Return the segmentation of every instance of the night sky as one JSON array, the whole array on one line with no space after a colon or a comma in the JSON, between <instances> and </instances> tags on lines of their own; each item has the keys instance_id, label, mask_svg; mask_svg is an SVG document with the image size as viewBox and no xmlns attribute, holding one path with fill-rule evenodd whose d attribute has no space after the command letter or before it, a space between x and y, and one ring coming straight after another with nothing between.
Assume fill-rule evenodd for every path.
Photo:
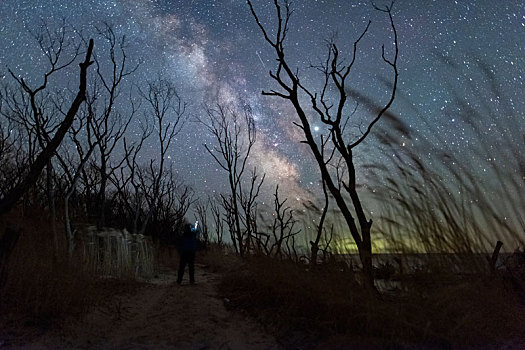
<instances>
[{"instance_id":1,"label":"night sky","mask_svg":"<svg viewBox=\"0 0 525 350\"><path fill-rule=\"evenodd\" d=\"M200 124L192 121L203 114L203 103L212 103L215 96L223 100L252 108L257 126L257 141L250 164L267 174L267 188L270 193L275 183L280 183L286 195L301 200L310 196L308 190L319 191L319 176L307 146L298 142L302 139L299 130L291 124L295 116L290 104L277 98L261 96L261 90L277 88L267 72L276 67L274 56L253 19L246 2L241 0L142 1L1 0L0 9L0 80L13 82L6 68L36 84L45 68L45 62L28 30L36 30L43 19L51 27L60 25L62 18L86 36L95 38L95 51L100 40L93 32L93 27L105 21L113 26L118 35L125 34L129 43L128 54L132 62L145 61L130 79L139 85L158 76L171 79L188 105L190 119L169 152L179 176L199 194L225 190L225 176L205 151L203 144L213 141ZM399 62L400 76L399 93L392 109L418 136L409 145L421 138L438 143L458 157L472 162L470 151L480 140L465 127L453 101L460 95L476 108L488 103L493 114L498 116L497 127L487 125L482 134L489 140L499 139L507 131L519 144L525 129L525 59L525 4L521 1L397 0L393 14L399 37ZM388 90L381 81L392 79L392 73L381 59L381 45L385 45L387 55L392 53L392 32L386 15L373 9L368 1L336 0L308 0L293 2L294 13L285 47L292 67L297 67L306 86L319 87L318 73L309 67L323 58L326 52L324 40L334 35L343 55L350 53L353 43L370 19L373 23L359 48L355 71L351 79L352 88L382 104L388 100ZM275 22L273 0L253 0L260 19L271 28ZM362 152L360 162L381 161L386 156L378 150ZM371 118L364 107L356 113L356 127ZM71 70L71 86L76 87L78 70L76 64ZM480 66L498 78L488 82ZM482 176L483 164L473 164L474 171ZM156 153L152 146L142 157ZM318 133L326 131L320 123Z\"/></svg>"}]
</instances>

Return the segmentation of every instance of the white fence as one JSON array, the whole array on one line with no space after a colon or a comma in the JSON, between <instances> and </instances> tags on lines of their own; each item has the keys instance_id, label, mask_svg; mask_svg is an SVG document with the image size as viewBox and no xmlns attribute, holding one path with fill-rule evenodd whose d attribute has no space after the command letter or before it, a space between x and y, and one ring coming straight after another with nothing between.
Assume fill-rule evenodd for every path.
<instances>
[{"instance_id":1,"label":"white fence","mask_svg":"<svg viewBox=\"0 0 525 350\"><path fill-rule=\"evenodd\" d=\"M119 278L132 276L144 278L149 278L153 276L154 272L154 252L151 238L140 234L131 234L125 230L119 230L111 228L106 228L99 230L93 226L89 226L84 231L82 239L83 243L84 255L87 259L89 264L101 275L115 277Z\"/></svg>"}]
</instances>

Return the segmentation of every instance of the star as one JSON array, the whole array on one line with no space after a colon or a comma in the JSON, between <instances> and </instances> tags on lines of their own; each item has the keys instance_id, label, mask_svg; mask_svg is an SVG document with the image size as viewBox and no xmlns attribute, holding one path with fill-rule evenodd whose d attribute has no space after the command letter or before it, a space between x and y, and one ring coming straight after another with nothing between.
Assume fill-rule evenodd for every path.
<instances>
[{"instance_id":1,"label":"star","mask_svg":"<svg viewBox=\"0 0 525 350\"><path fill-rule=\"evenodd\" d=\"M197 197L205 197L211 189L221 192L228 188L228 178L203 146L214 141L209 131L197 122L206 108L220 103L234 110L239 118L250 117L255 126L257 145L248 163L249 169L267 170L264 193L271 194L275 185L283 182L283 174L289 177L282 196L307 198L306 193L314 193L312 199L321 198L319 172L312 154L304 143L304 133L293 123L298 121L294 107L280 98L261 95L261 91L281 90L268 73L276 74L278 63L244 1L139 1L96 0L92 1L50 0L2 0L0 4L0 81L3 86L17 86L8 70L34 87L41 83L49 64L46 53L39 49L35 34L47 27L53 33L61 28L65 20L69 45L63 53L63 61L74 54L74 48L88 38L95 38L95 52L101 63L101 73L107 75L111 68L108 39L99 33L105 22L112 26L116 39L126 38L125 50L128 67L138 67L122 81L114 111L121 116L134 116L124 134L129 146L143 135L143 123L151 117L140 101L138 90L157 77L170 80L187 108L188 119L181 132L169 147L166 160L183 183L192 188ZM406 134L392 142L404 150L422 149L416 158L425 164L437 164L438 153L454 154L454 164L469 164L472 178L488 187L483 189L490 197L499 193L487 175L494 168L478 161L480 152L499 153L496 162L520 179L520 160L525 156L522 142L525 129L524 71L523 6L516 1L498 5L489 0L441 1L396 1L393 17L399 36L399 84L396 98L389 111L406 125ZM392 32L384 14L374 10L369 3L343 0L323 1L307 0L293 3L294 11L284 44L288 60L303 84L320 95L323 75L314 67L326 57L326 39L333 37L346 61L351 60L354 42L371 19L372 26L359 45L346 88L368 97L380 106L385 102L391 76L381 56L384 44L386 57L392 56ZM380 142L383 132L389 135L401 125L392 125L383 117L374 128L368 141L354 151L361 186L371 180L361 167L374 163L392 170L391 151ZM344 135L349 141L362 134L374 116L375 109L348 95L348 106L343 113L348 119ZM61 91L65 97L78 86L78 61L49 79L49 91ZM263 24L273 31L275 11L271 0L257 0L254 5ZM158 141L152 137L146 140L137 158L143 165L159 157ZM306 94L301 102L312 119L312 130L317 143L327 126L317 119ZM111 155L112 163L119 164L125 151L121 140ZM326 100L337 101L337 93L331 86L326 92ZM12 128L3 114L0 118L0 128ZM443 181L453 183L453 174L442 172ZM282 166L283 172L275 171L272 166ZM363 191L368 203L375 201ZM116 50L117 63L122 51Z\"/></svg>"}]
</instances>

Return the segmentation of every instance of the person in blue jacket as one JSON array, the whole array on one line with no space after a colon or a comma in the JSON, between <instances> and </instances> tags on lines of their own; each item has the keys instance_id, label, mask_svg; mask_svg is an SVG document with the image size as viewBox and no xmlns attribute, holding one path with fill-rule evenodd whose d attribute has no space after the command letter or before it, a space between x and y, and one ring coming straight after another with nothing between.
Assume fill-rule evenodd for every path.
<instances>
[{"instance_id":1,"label":"person in blue jacket","mask_svg":"<svg viewBox=\"0 0 525 350\"><path fill-rule=\"evenodd\" d=\"M198 228L198 222L196 222L195 225L189 224L184 224L182 236L180 240L179 247L180 262L179 263L177 282L180 285L182 281L186 265L188 265L189 271L189 275L190 285L195 283L194 269L195 253L197 248Z\"/></svg>"}]
</instances>

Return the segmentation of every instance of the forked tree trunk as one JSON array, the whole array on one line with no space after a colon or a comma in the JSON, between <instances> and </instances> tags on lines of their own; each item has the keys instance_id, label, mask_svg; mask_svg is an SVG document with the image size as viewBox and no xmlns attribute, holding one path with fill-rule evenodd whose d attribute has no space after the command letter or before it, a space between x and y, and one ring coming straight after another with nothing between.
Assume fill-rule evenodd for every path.
<instances>
[{"instance_id":1,"label":"forked tree trunk","mask_svg":"<svg viewBox=\"0 0 525 350\"><path fill-rule=\"evenodd\" d=\"M388 14L394 37L394 56L389 60L385 55L385 48L382 49L382 59L393 69L394 75L390 98L386 104L381 108L363 133L351 142L345 141L345 129L348 118L345 108L348 97L346 80L355 61L358 44L369 29L370 21L359 37L354 43L353 56L348 62L341 61L339 57L340 52L335 43L329 42L329 51L325 63L318 67L324 75L324 87L320 93L308 90L301 82L296 69L291 68L286 60L283 43L289 28L289 20L292 14L289 2L285 1L283 10L278 0L274 0L274 6L277 11L277 30L270 34L260 20L250 0L247 0L250 10L267 43L274 49L278 64L277 69L268 73L281 86L280 91L273 90L261 92L264 95L278 97L290 101L294 108L301 123L293 123L302 129L305 139L300 142L308 144L319 167L321 176L346 222L353 239L358 248L367 284L374 290L372 270L372 256L370 230L373 221L367 219L357 192L355 170L351 151L366 139L374 126L388 110L394 101L398 80L397 62L398 58L398 38L391 11L394 3L383 8L372 5L375 9ZM321 145L315 139L312 126L312 115L303 108L304 103L300 97L303 93L310 97L310 105L318 119L330 129L330 136L334 150L327 160L323 151L326 144L321 137ZM335 153L349 174L346 183L339 172L333 177L329 165L334 158ZM324 92L335 90L338 102L326 97ZM351 204L341 189L341 184L351 197ZM351 208L355 213L358 223L356 223Z\"/></svg>"},{"instance_id":2,"label":"forked tree trunk","mask_svg":"<svg viewBox=\"0 0 525 350\"><path fill-rule=\"evenodd\" d=\"M30 168L25 178L20 182L0 200L0 215L5 215L15 206L18 201L27 191L31 187L35 184L43 169L52 157L61 143L65 135L71 126L81 105L86 100L87 70L92 63L91 58L94 42L90 39L86 55L84 62L80 63L80 80L79 89L65 117L52 139L37 157L35 161ZM8 259L18 240L20 234L20 230L8 226L4 234L0 239L0 277L5 276Z\"/></svg>"},{"instance_id":3,"label":"forked tree trunk","mask_svg":"<svg viewBox=\"0 0 525 350\"><path fill-rule=\"evenodd\" d=\"M87 68L94 62L90 61L93 48L93 40L90 39L88 50L86 54L86 58L84 62L80 64L81 69L80 76L80 83L79 90L63 121L52 139L37 157L35 161L30 168L28 173L24 179L19 183L0 200L0 215L6 214L15 206L17 202L29 188L35 184L43 169L51 158L61 143L65 135L71 126L81 104L85 101Z\"/></svg>"},{"instance_id":4,"label":"forked tree trunk","mask_svg":"<svg viewBox=\"0 0 525 350\"><path fill-rule=\"evenodd\" d=\"M326 185L324 181L322 181L323 186L324 202L323 210L321 216L317 229L317 233L316 237L314 241L310 241L311 247L311 252L310 263L313 267L317 265L317 259L319 248L319 244L323 231L324 224L326 217L329 205L329 199L327 190Z\"/></svg>"}]
</instances>

